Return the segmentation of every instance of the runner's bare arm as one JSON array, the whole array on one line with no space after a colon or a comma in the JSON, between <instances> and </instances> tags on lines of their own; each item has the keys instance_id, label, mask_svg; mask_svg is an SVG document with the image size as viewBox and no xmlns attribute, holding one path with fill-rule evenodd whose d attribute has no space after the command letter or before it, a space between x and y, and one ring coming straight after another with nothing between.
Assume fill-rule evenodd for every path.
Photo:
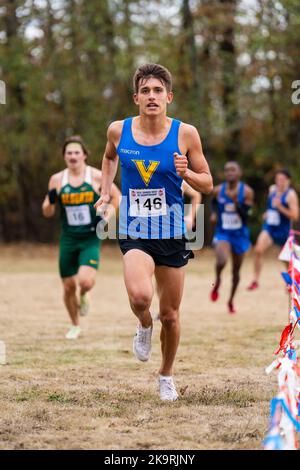
<instances>
[{"instance_id":1,"label":"runner's bare arm","mask_svg":"<svg viewBox=\"0 0 300 470\"><path fill-rule=\"evenodd\" d=\"M108 219L114 214L115 214L120 202L121 193L117 186L113 183L112 183L110 195L110 207L108 211L107 218ZM95 168L93 168L93 186L97 193L101 194L102 182L102 171L99 170Z\"/></svg>"},{"instance_id":2,"label":"runner's bare arm","mask_svg":"<svg viewBox=\"0 0 300 470\"><path fill-rule=\"evenodd\" d=\"M101 215L104 219L108 221L109 219L115 215L118 209L121 197L121 193L116 184L112 183L110 194L110 200L109 204L105 203L105 208L103 204L102 208Z\"/></svg>"},{"instance_id":3,"label":"runner's bare arm","mask_svg":"<svg viewBox=\"0 0 300 470\"><path fill-rule=\"evenodd\" d=\"M116 151L120 138L122 130L123 125L123 121L114 121L109 127L107 133L107 142L102 162L102 176L101 195L99 199L95 204L95 208L98 209L104 204L108 204L110 201L110 197L113 181L117 172L118 164L118 156Z\"/></svg>"},{"instance_id":4,"label":"runner's bare arm","mask_svg":"<svg viewBox=\"0 0 300 470\"><path fill-rule=\"evenodd\" d=\"M190 199L190 207L189 212L185 217L186 228L190 231L195 223L198 205L201 204L202 196L199 192L195 190L184 181L182 186L183 194L186 194Z\"/></svg>"},{"instance_id":5,"label":"runner's bare arm","mask_svg":"<svg viewBox=\"0 0 300 470\"><path fill-rule=\"evenodd\" d=\"M298 221L299 217L299 204L298 197L296 191L292 190L288 194L287 198L287 202L289 206L289 208L287 208L282 205L280 201L276 202L274 200L274 204L281 213L287 217L293 222L294 222Z\"/></svg>"},{"instance_id":6,"label":"runner's bare arm","mask_svg":"<svg viewBox=\"0 0 300 470\"><path fill-rule=\"evenodd\" d=\"M43 202L42 207L42 212L44 216L45 217L49 218L53 216L54 216L55 212L56 203L58 192L59 186L59 182L61 178L61 172L60 172L51 176L49 181L48 188L48 192Z\"/></svg>"},{"instance_id":7,"label":"runner's bare arm","mask_svg":"<svg viewBox=\"0 0 300 470\"><path fill-rule=\"evenodd\" d=\"M217 208L217 199L221 186L219 185L213 189L213 192L211 202L211 211L210 222L214 225L216 224L218 219Z\"/></svg>"},{"instance_id":8,"label":"runner's bare arm","mask_svg":"<svg viewBox=\"0 0 300 470\"><path fill-rule=\"evenodd\" d=\"M269 186L268 191L269 196L272 192L276 190L276 186L275 184L271 184L273 185ZM262 220L265 221L267 217L267 210L263 212L262 216Z\"/></svg>"},{"instance_id":9,"label":"runner's bare arm","mask_svg":"<svg viewBox=\"0 0 300 470\"><path fill-rule=\"evenodd\" d=\"M244 224L246 224L248 220L249 215L254 202L254 192L250 186L246 185L245 184L244 201L240 202L238 198L238 194L236 194L235 202L236 208L237 213L239 214Z\"/></svg>"},{"instance_id":10,"label":"runner's bare arm","mask_svg":"<svg viewBox=\"0 0 300 470\"><path fill-rule=\"evenodd\" d=\"M254 205L254 192L252 188L250 186L246 185L245 188L245 204L251 207Z\"/></svg>"},{"instance_id":11,"label":"runner's bare arm","mask_svg":"<svg viewBox=\"0 0 300 470\"><path fill-rule=\"evenodd\" d=\"M119 189L116 185L117 184L113 183L111 189L111 194L110 192L111 199L110 204L116 209L118 209L121 196L121 193Z\"/></svg>"},{"instance_id":12,"label":"runner's bare arm","mask_svg":"<svg viewBox=\"0 0 300 470\"><path fill-rule=\"evenodd\" d=\"M203 153L200 137L196 128L188 124L182 123L179 133L179 148L184 151L182 156L177 153L174 153L174 162L177 173L180 176L193 188L197 191L208 195L213 189L213 182L209 167Z\"/></svg>"}]
</instances>

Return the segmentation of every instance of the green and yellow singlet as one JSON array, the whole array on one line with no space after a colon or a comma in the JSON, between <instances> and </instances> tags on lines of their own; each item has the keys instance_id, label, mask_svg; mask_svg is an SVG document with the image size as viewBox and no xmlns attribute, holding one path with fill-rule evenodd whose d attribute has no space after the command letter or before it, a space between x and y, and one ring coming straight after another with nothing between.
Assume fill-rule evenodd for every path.
<instances>
[{"instance_id":1,"label":"green and yellow singlet","mask_svg":"<svg viewBox=\"0 0 300 470\"><path fill-rule=\"evenodd\" d=\"M92 168L87 165L84 181L80 186L74 187L68 183L68 169L65 169L63 173L61 190L59 194L59 201L61 208L61 219L62 235L66 235L80 237L84 237L96 232L96 211L94 207L95 202L98 200L99 196L95 191L92 185Z\"/></svg>"}]
</instances>

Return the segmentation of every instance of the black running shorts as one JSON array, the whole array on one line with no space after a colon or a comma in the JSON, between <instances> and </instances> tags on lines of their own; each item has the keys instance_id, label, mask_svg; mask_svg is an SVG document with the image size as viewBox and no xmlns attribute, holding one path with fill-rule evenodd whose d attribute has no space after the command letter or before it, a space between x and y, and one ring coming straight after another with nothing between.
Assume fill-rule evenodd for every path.
<instances>
[{"instance_id":1,"label":"black running shorts","mask_svg":"<svg viewBox=\"0 0 300 470\"><path fill-rule=\"evenodd\" d=\"M181 267L187 264L188 260L194 258L194 254L191 250L187 250L185 246L186 244L186 239L134 239L128 238L126 239L119 239L119 245L123 255L125 255L129 250L136 249L143 251L152 257L156 266Z\"/></svg>"}]
</instances>

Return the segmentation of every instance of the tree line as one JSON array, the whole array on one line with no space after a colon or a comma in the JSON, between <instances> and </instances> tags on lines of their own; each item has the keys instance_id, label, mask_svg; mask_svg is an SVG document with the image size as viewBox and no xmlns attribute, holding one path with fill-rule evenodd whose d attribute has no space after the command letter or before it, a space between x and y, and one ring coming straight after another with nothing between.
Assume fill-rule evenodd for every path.
<instances>
[{"instance_id":1,"label":"tree line","mask_svg":"<svg viewBox=\"0 0 300 470\"><path fill-rule=\"evenodd\" d=\"M252 217L253 238L259 229L268 187L272 180L274 170L283 166L291 171L295 188L300 190L300 169L297 158L300 154L300 105L292 102L293 82L300 79L300 11L298 0L163 0L4 0L0 7L0 79L6 83L6 104L0 107L0 240L7 241L19 240L53 242L58 237L58 225L41 217L41 203L46 192L49 176L64 167L61 150L64 139L71 134L81 133L91 151L90 164L99 167L106 140L106 129L111 121L135 114L136 110L132 100L132 76L139 63L158 62L169 68L173 75L175 99L169 110L170 114L197 127L216 183L221 182L224 163L229 160L238 160L244 171L244 178L256 191L256 208ZM208 238L210 224L206 224ZM210 208L206 205L206 218Z\"/></svg>"}]
</instances>

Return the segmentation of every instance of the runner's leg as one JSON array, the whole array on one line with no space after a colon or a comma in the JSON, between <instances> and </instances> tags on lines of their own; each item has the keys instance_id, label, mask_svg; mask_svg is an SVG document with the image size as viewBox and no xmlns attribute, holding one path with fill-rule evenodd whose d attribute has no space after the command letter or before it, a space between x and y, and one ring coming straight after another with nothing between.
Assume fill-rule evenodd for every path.
<instances>
[{"instance_id":1,"label":"runner's leg","mask_svg":"<svg viewBox=\"0 0 300 470\"><path fill-rule=\"evenodd\" d=\"M153 260L149 254L137 249L131 249L123 257L123 261L124 279L131 307L133 312L138 318L143 328L149 328L152 324L152 319L150 313L150 307L154 292L152 281L155 265Z\"/></svg>"},{"instance_id":2,"label":"runner's leg","mask_svg":"<svg viewBox=\"0 0 300 470\"><path fill-rule=\"evenodd\" d=\"M162 376L172 376L173 366L179 342L180 332L179 309L182 297L184 284L185 268L175 268L163 266L157 266L155 270L155 274L157 282L160 308L160 320L162 324L161 331L161 339L162 361L160 371L159 371Z\"/></svg>"},{"instance_id":3,"label":"runner's leg","mask_svg":"<svg viewBox=\"0 0 300 470\"><path fill-rule=\"evenodd\" d=\"M80 290L79 303L79 312L81 316L86 316L89 312L90 306L90 302L88 292L91 290L95 283L98 266L99 264L101 243L97 236L94 235L89 237L81 242L79 255L78 260L79 263L78 278Z\"/></svg>"},{"instance_id":4,"label":"runner's leg","mask_svg":"<svg viewBox=\"0 0 300 470\"><path fill-rule=\"evenodd\" d=\"M229 311L231 313L235 313L235 310L233 305L233 301L238 285L240 281L240 271L244 257L244 255L239 255L237 254L232 252L232 284L230 296L228 303Z\"/></svg>"},{"instance_id":5,"label":"runner's leg","mask_svg":"<svg viewBox=\"0 0 300 470\"><path fill-rule=\"evenodd\" d=\"M262 268L262 258L267 249L273 245L273 241L271 237L267 231L263 230L259 235L256 244L254 248L254 280L252 284L253 287L253 285L257 287ZM250 290L251 286L250 284L249 288Z\"/></svg>"},{"instance_id":6,"label":"runner's leg","mask_svg":"<svg viewBox=\"0 0 300 470\"><path fill-rule=\"evenodd\" d=\"M77 300L76 293L76 280L75 276L70 276L72 277L66 277L62 278L63 285L64 291L64 301L72 323L75 326L79 326L78 302Z\"/></svg>"},{"instance_id":7,"label":"runner's leg","mask_svg":"<svg viewBox=\"0 0 300 470\"><path fill-rule=\"evenodd\" d=\"M215 302L218 298L218 292L221 281L221 274L228 260L231 251L231 247L230 243L224 240L220 240L217 244L215 249L216 257L216 264L215 266L216 278L213 289L211 293L211 300Z\"/></svg>"},{"instance_id":8,"label":"runner's leg","mask_svg":"<svg viewBox=\"0 0 300 470\"><path fill-rule=\"evenodd\" d=\"M95 283L97 273L96 269L89 266L80 266L78 273L78 281L80 289L80 295L84 295L84 294L92 289Z\"/></svg>"}]
</instances>

